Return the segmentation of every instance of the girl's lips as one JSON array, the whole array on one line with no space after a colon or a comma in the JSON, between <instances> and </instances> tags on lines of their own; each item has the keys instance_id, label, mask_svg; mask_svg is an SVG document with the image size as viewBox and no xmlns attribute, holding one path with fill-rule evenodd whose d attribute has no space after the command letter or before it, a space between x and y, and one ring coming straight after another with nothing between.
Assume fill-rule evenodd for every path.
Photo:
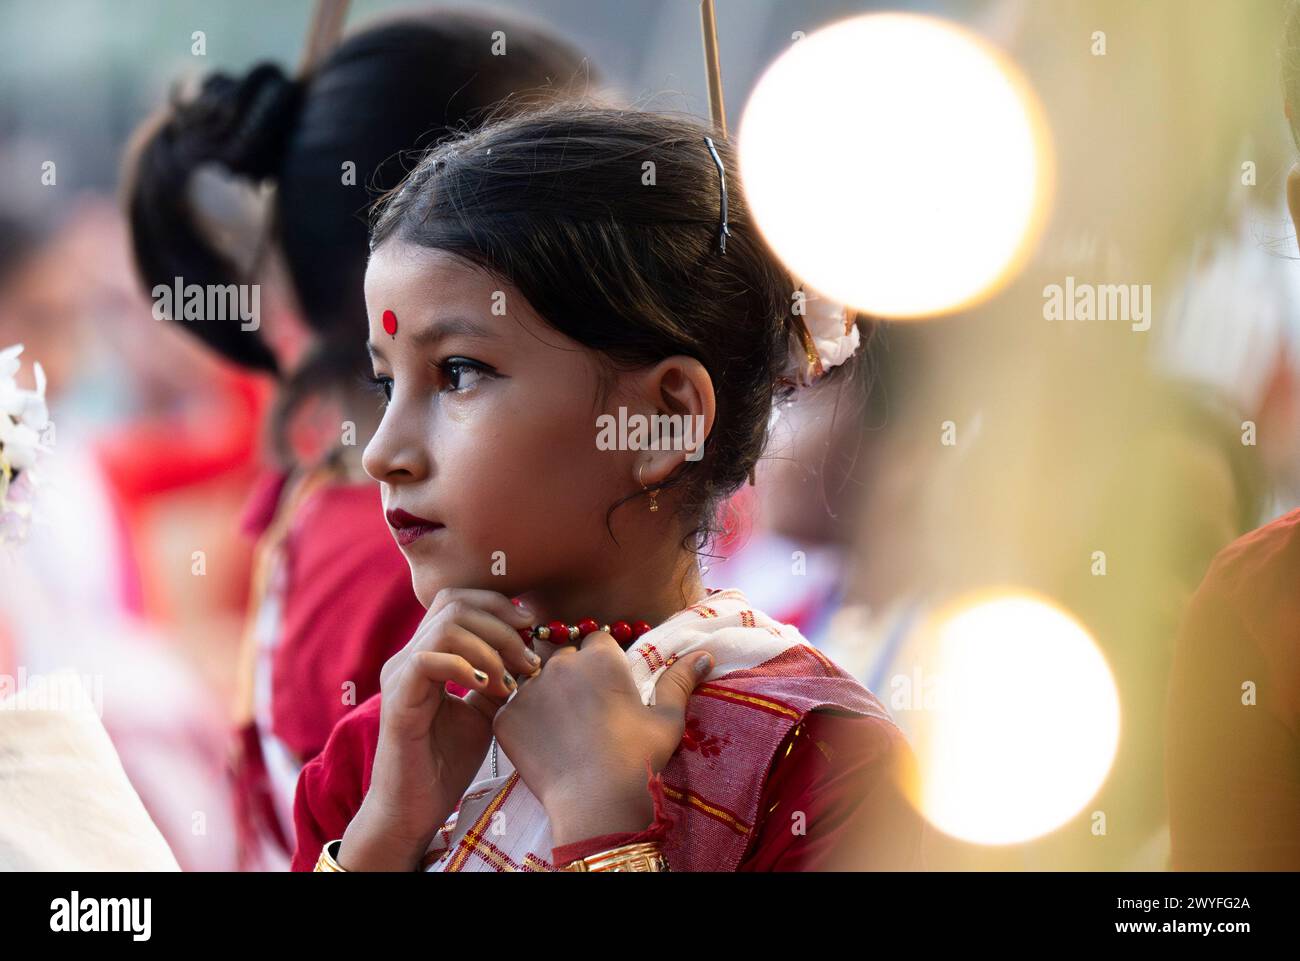
<instances>
[{"instance_id":1,"label":"girl's lips","mask_svg":"<svg viewBox=\"0 0 1300 961\"><path fill-rule=\"evenodd\" d=\"M395 536L400 545L405 546L410 544L425 534L442 527L440 523L424 519L400 509L386 510L386 518L394 530Z\"/></svg>"},{"instance_id":2,"label":"girl's lips","mask_svg":"<svg viewBox=\"0 0 1300 961\"><path fill-rule=\"evenodd\" d=\"M399 544L403 546L407 546L415 541L425 534L435 531L443 526L439 524L432 524L428 525L409 526L395 529L395 536Z\"/></svg>"}]
</instances>

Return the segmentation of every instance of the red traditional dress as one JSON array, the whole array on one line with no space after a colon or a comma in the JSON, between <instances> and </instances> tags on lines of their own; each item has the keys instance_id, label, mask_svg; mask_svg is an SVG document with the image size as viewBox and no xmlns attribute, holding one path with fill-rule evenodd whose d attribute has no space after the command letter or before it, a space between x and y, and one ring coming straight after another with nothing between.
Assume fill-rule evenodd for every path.
<instances>
[{"instance_id":1,"label":"red traditional dress","mask_svg":"<svg viewBox=\"0 0 1300 961\"><path fill-rule=\"evenodd\" d=\"M629 666L645 704L653 703L654 687L663 670L680 657L704 648L712 653L715 667L688 700L684 740L663 771L649 780L657 817L643 832L599 836L554 849L545 811L502 751L497 776L492 776L490 756L426 853L423 866L430 871L545 871L614 845L652 838L660 840L672 871L917 869L923 823L905 798L903 783L912 770L911 750L879 701L852 677L824 657L794 630L751 608L740 591L711 589L705 601L682 611L645 634L627 650ZM378 737L381 698L374 696L336 726L324 751L303 769L295 801L296 848L292 868L311 871L324 843L342 836L368 789Z\"/></svg>"},{"instance_id":2,"label":"red traditional dress","mask_svg":"<svg viewBox=\"0 0 1300 961\"><path fill-rule=\"evenodd\" d=\"M383 519L379 487L375 483L345 484L327 468L301 474L268 474L251 500L244 519L244 531L259 538L255 560L254 589L243 652L243 686L236 709L236 748L233 760L242 869L284 870L293 851L293 794L301 766L321 752L335 723L378 690L381 665L410 639L425 613L412 588L409 567Z\"/></svg>"}]
</instances>

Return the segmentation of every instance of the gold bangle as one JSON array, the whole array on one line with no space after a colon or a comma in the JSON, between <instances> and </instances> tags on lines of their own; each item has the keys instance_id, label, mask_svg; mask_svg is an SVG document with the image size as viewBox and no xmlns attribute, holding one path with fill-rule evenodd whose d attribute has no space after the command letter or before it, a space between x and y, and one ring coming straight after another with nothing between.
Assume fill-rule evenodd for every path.
<instances>
[{"instance_id":1,"label":"gold bangle","mask_svg":"<svg viewBox=\"0 0 1300 961\"><path fill-rule=\"evenodd\" d=\"M617 847L573 861L560 869L564 871L589 872L605 871L666 872L670 870L658 842L638 842Z\"/></svg>"},{"instance_id":2,"label":"gold bangle","mask_svg":"<svg viewBox=\"0 0 1300 961\"><path fill-rule=\"evenodd\" d=\"M315 865L314 872L336 872L347 873L347 869L341 866L336 859L337 854L342 838L325 844Z\"/></svg>"}]
</instances>

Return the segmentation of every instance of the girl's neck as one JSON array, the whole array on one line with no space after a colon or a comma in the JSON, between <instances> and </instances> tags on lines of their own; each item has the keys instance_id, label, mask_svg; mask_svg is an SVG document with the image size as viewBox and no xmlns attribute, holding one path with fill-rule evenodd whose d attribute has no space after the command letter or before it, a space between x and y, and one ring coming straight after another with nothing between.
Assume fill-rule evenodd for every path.
<instances>
[{"instance_id":1,"label":"girl's neck","mask_svg":"<svg viewBox=\"0 0 1300 961\"><path fill-rule=\"evenodd\" d=\"M536 616L537 624L557 620L572 624L588 616L603 624L621 620L629 621L645 620L654 628L680 611L701 601L707 595L694 556L688 555L683 566L666 577L641 569L623 572L596 584L548 587L524 593L518 597Z\"/></svg>"}]
</instances>

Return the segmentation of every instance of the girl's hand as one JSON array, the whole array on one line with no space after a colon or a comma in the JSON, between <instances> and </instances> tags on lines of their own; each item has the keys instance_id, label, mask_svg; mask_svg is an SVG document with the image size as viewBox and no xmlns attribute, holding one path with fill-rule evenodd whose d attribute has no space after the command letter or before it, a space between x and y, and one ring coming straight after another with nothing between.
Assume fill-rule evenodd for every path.
<instances>
[{"instance_id":1,"label":"girl's hand","mask_svg":"<svg viewBox=\"0 0 1300 961\"><path fill-rule=\"evenodd\" d=\"M409 643L386 663L381 672L382 705L379 740L369 789L359 811L346 829L338 860L348 870L414 870L436 833L464 794L483 761L492 738L492 716L514 689L512 673L531 673L540 662L517 632L532 621L503 595L489 590L449 589L438 592ZM445 691L445 684L449 679L471 690L464 700Z\"/></svg>"},{"instance_id":2,"label":"girl's hand","mask_svg":"<svg viewBox=\"0 0 1300 961\"><path fill-rule=\"evenodd\" d=\"M496 712L492 727L499 743L550 817L554 843L558 845L594 835L645 829L654 818L653 801L646 787L646 759L655 773L663 769L683 740L687 699L711 665L711 656L702 651L681 659L666 670L656 683L654 706L643 705L623 650L607 632L587 634L578 650L568 645L555 651L538 677L523 682L517 695Z\"/></svg>"}]
</instances>

